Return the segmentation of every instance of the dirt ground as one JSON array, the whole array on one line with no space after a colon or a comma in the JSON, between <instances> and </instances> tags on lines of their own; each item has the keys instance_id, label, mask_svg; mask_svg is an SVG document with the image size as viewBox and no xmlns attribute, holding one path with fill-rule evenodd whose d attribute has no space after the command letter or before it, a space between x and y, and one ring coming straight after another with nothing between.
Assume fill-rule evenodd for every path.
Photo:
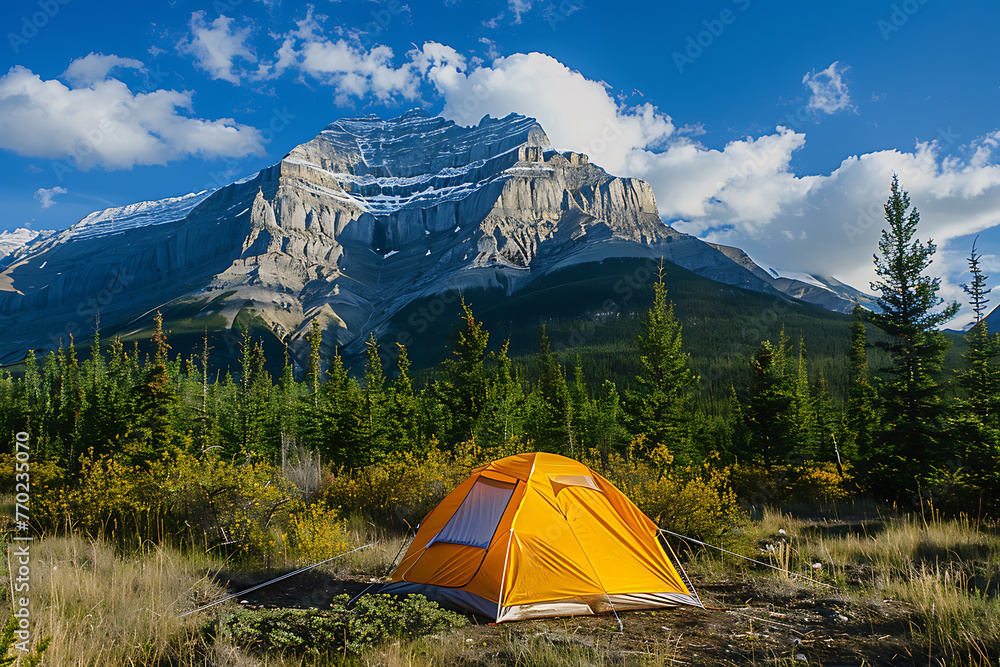
<instances>
[{"instance_id":1,"label":"dirt ground","mask_svg":"<svg viewBox=\"0 0 1000 667\"><path fill-rule=\"evenodd\" d=\"M556 645L592 647L611 657L643 656L657 646L675 646L675 663L690 665L715 665L806 664L835 666L936 664L935 655L914 655L909 636L911 609L893 600L860 600L841 595L834 590L791 585L777 586L764 575L753 575L745 581L692 581L706 608L679 607L667 610L627 612L620 614L624 629L620 634L614 616L563 618L492 625L474 621L464 631L469 650L462 653L467 664L493 665L512 641L537 641L539 637ZM250 608L324 608L336 594L359 595L375 582L342 573L310 572L239 598L240 604ZM234 593L262 580L232 580L228 586Z\"/></svg>"}]
</instances>

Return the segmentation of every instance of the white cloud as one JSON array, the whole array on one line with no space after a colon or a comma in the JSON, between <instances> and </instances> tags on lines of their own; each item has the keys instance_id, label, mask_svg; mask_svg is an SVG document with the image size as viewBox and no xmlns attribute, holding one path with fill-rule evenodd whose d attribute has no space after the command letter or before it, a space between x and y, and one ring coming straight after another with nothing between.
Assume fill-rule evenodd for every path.
<instances>
[{"instance_id":1,"label":"white cloud","mask_svg":"<svg viewBox=\"0 0 1000 667\"><path fill-rule=\"evenodd\" d=\"M56 204L54 200L54 196L60 194L65 194L68 192L64 187L57 186L48 189L44 188L40 188L34 192L33 197L41 203L41 209L47 209Z\"/></svg>"},{"instance_id":2,"label":"white cloud","mask_svg":"<svg viewBox=\"0 0 1000 667\"><path fill-rule=\"evenodd\" d=\"M76 87L86 86L104 80L112 69L121 67L145 71L145 66L141 61L131 58L124 58L113 55L106 55L92 52L87 56L74 60L61 76Z\"/></svg>"},{"instance_id":3,"label":"white cloud","mask_svg":"<svg viewBox=\"0 0 1000 667\"><path fill-rule=\"evenodd\" d=\"M516 24L521 24L523 15L531 11L533 0L509 0L508 7L515 17L513 22Z\"/></svg>"},{"instance_id":4,"label":"white cloud","mask_svg":"<svg viewBox=\"0 0 1000 667\"><path fill-rule=\"evenodd\" d=\"M831 174L797 175L790 164L794 153L805 145L807 134L778 126L774 132L733 141L718 149L704 146L694 138L698 133L678 130L669 116L649 104L628 108L617 103L604 83L590 80L543 53L519 54L496 60L491 66L467 69L457 53L427 71L427 77L445 98L443 115L465 125L476 123L486 113L499 118L513 111L537 118L556 146L590 153L594 162L614 174L642 178L652 183L662 217L682 231L744 248L764 266L832 276L867 292L874 275L871 258L884 222L881 211L893 173L897 173L922 215L920 239L934 238L940 249L932 270L944 276L942 295L960 300L959 276L965 269L967 235L1000 225L1000 131L990 133L965 148L966 159L941 156L937 143L920 143L911 151L883 151L847 158ZM841 65L835 63L821 75L830 79L834 95L828 98L827 109L849 106ZM964 246L953 252L948 243L960 240Z\"/></svg>"},{"instance_id":5,"label":"white cloud","mask_svg":"<svg viewBox=\"0 0 1000 667\"><path fill-rule=\"evenodd\" d=\"M228 119L207 120L188 115L193 111L192 92L160 89L145 93L132 93L126 84L113 78L93 82L85 87L69 87L57 80L45 80L24 67L14 66L0 80L0 147L25 156L66 160L68 164L87 171L97 165L113 169L128 169L135 165L165 164L169 161L191 157L240 157L263 154L263 140L259 130Z\"/></svg>"},{"instance_id":6,"label":"white cloud","mask_svg":"<svg viewBox=\"0 0 1000 667\"><path fill-rule=\"evenodd\" d=\"M192 12L190 23L192 35L190 40L178 42L177 49L180 53L193 56L199 66L215 79L220 79L234 83L239 83L240 75L234 71L234 58L241 58L253 64L258 60L247 44L251 31L250 27L239 29L235 28L233 19L221 15L209 24L205 24L205 11Z\"/></svg>"},{"instance_id":7,"label":"white cloud","mask_svg":"<svg viewBox=\"0 0 1000 667\"><path fill-rule=\"evenodd\" d=\"M848 68L835 61L827 68L819 72L811 71L803 76L802 83L806 85L810 91L811 96L807 106L811 109L828 114L833 114L839 111L851 108L849 92L844 76Z\"/></svg>"},{"instance_id":8,"label":"white cloud","mask_svg":"<svg viewBox=\"0 0 1000 667\"><path fill-rule=\"evenodd\" d=\"M278 36L282 43L271 61L262 61L254 77L260 79L271 79L290 69L294 69L321 83L332 86L336 89L335 97L337 104L349 104L352 99L361 99L371 94L383 103L399 99L414 100L419 97L421 82L429 67L433 70L448 65L442 59L447 58L465 62L452 48L434 43L427 43L421 48L408 51L406 59L398 67L394 65L394 51L386 45L364 49L357 40L340 39L332 40L323 33L322 24L326 17L313 14L311 7L305 18L296 22L297 28Z\"/></svg>"},{"instance_id":9,"label":"white cloud","mask_svg":"<svg viewBox=\"0 0 1000 667\"><path fill-rule=\"evenodd\" d=\"M428 71L428 78L445 97L445 106L442 115L464 125L476 124L486 113L499 118L513 112L536 117L555 146L589 153L595 162L612 171L620 171L626 167L630 154L635 148L658 145L672 135L675 129L671 119L648 104L632 108L620 107L610 94L605 84L587 79L550 56L539 53L513 55L498 59L490 67L478 67L465 74L463 62L451 56L437 67Z\"/></svg>"}]
</instances>

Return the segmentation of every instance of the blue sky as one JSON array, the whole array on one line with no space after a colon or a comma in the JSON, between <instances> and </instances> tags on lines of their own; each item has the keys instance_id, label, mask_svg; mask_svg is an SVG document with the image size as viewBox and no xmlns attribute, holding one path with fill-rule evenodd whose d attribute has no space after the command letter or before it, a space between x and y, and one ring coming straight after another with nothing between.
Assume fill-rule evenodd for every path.
<instances>
[{"instance_id":1,"label":"blue sky","mask_svg":"<svg viewBox=\"0 0 1000 667\"><path fill-rule=\"evenodd\" d=\"M2 229L62 229L96 209L216 187L265 167L339 117L371 113L389 117L418 106L465 124L514 111L538 117L556 146L581 150L613 173L644 178L653 184L664 220L691 234L744 247L761 265L832 275L865 289L881 221L877 214L895 170L923 214L924 233L938 241L947 294L955 297L972 236L980 232L980 247L995 272L1000 219L1000 67L995 51L1000 9L995 2L922 0L812 3L747 0L629 3L588 0L408 0L316 2L241 0L94 3L81 0L10 0L0 8L0 146Z\"/></svg>"}]
</instances>

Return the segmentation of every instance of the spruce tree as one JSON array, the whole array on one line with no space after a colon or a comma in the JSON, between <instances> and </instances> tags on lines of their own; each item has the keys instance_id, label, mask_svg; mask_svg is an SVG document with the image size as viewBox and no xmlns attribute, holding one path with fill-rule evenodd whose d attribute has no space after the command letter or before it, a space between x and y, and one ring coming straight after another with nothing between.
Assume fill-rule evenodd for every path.
<instances>
[{"instance_id":1,"label":"spruce tree","mask_svg":"<svg viewBox=\"0 0 1000 667\"><path fill-rule=\"evenodd\" d=\"M874 257L878 280L870 285L872 289L880 293L877 310L871 317L873 323L888 335L889 340L876 343L889 354L890 363L884 370L888 378L881 384L882 420L877 463L881 471L878 482L894 485L897 490L915 489L913 482L920 472L944 463L952 452L951 443L944 435L944 411L943 388L937 380L949 342L936 328L955 317L959 306L955 302L937 310L944 300L937 295L941 279L925 275L937 247L931 240L925 243L915 238L920 215L915 208L911 210L909 197L894 175L890 196L884 208L888 227L882 231L878 253Z\"/></svg>"},{"instance_id":2,"label":"spruce tree","mask_svg":"<svg viewBox=\"0 0 1000 667\"><path fill-rule=\"evenodd\" d=\"M795 454L797 447L796 408L796 376L789 372L789 361L790 349L783 331L777 346L766 340L761 343L751 363L752 380L750 396L742 412L745 421L746 437L746 451L741 453L743 458L762 463L767 466L786 463Z\"/></svg>"},{"instance_id":3,"label":"spruce tree","mask_svg":"<svg viewBox=\"0 0 1000 667\"><path fill-rule=\"evenodd\" d=\"M858 305L853 309L850 333L850 342L845 413L846 438L842 444L841 453L848 458L863 457L870 457L874 454L875 436L878 427L877 394L869 379L869 375L865 310Z\"/></svg>"},{"instance_id":4,"label":"spruce tree","mask_svg":"<svg viewBox=\"0 0 1000 667\"><path fill-rule=\"evenodd\" d=\"M983 273L974 241L969 261L969 269L973 277L972 282L961 286L968 296L974 315L974 321L965 336L968 345L965 368L958 373L957 382L965 394L955 405L955 427L965 447L963 454L969 467L992 494L1000 484L1000 376L1000 367L996 366L1000 354L1000 337L989 332L985 316L988 299L987 277Z\"/></svg>"},{"instance_id":5,"label":"spruce tree","mask_svg":"<svg viewBox=\"0 0 1000 667\"><path fill-rule=\"evenodd\" d=\"M480 422L480 417L487 400L488 380L485 370L486 353L489 336L482 323L475 318L471 306L462 299L462 327L451 336L450 355L442 364L444 377L436 383L435 392L444 406L447 422L442 433L445 444L451 446L474 439Z\"/></svg>"},{"instance_id":6,"label":"spruce tree","mask_svg":"<svg viewBox=\"0 0 1000 667\"><path fill-rule=\"evenodd\" d=\"M682 326L675 316L673 304L667 301L667 290L663 280L663 268L661 264L659 279L654 285L654 297L652 306L644 318L642 332L639 337L640 361L643 371L637 379L641 391L633 399L637 421L637 431L646 435L651 448L664 445L679 465L687 465L697 462L701 454L696 451L691 433L692 421L691 388L697 379L688 367L689 355L683 351Z\"/></svg>"},{"instance_id":7,"label":"spruce tree","mask_svg":"<svg viewBox=\"0 0 1000 667\"><path fill-rule=\"evenodd\" d=\"M538 351L538 367L539 378L534 391L533 409L531 434L537 448L541 450L574 456L578 453L572 429L573 416L572 403L565 375L565 370L552 351L550 342L545 326L543 326Z\"/></svg>"}]
</instances>

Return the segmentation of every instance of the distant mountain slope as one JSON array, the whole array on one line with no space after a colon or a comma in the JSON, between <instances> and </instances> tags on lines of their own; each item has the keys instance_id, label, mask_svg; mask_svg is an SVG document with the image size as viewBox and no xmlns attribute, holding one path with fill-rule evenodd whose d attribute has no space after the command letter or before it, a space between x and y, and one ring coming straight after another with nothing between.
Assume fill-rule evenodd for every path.
<instances>
[{"instance_id":1,"label":"distant mountain slope","mask_svg":"<svg viewBox=\"0 0 1000 667\"><path fill-rule=\"evenodd\" d=\"M306 355L305 334L318 319L326 346L341 345L356 353L371 333L382 335L406 305L457 289L500 289L509 295L562 268L618 257L662 258L716 281L778 296L790 292L779 281L737 255L673 230L660 220L651 186L642 180L612 177L581 154L555 152L537 121L514 114L467 128L417 110L388 121L372 116L337 121L260 173L214 191L115 208L91 214L64 232L28 241L14 256L0 262L0 363L19 361L28 349L51 348L73 335L79 342L90 334L98 310L103 334L138 335L158 308L177 315L167 325L182 331L223 330L250 319L271 331L301 361Z\"/></svg>"},{"instance_id":2,"label":"distant mountain slope","mask_svg":"<svg viewBox=\"0 0 1000 667\"><path fill-rule=\"evenodd\" d=\"M874 310L877 299L871 295L860 291L833 278L809 274L794 274L772 269L766 270L757 265L742 249L718 244L709 244L777 290L789 296L806 301L837 312L849 312L858 304Z\"/></svg>"}]
</instances>

